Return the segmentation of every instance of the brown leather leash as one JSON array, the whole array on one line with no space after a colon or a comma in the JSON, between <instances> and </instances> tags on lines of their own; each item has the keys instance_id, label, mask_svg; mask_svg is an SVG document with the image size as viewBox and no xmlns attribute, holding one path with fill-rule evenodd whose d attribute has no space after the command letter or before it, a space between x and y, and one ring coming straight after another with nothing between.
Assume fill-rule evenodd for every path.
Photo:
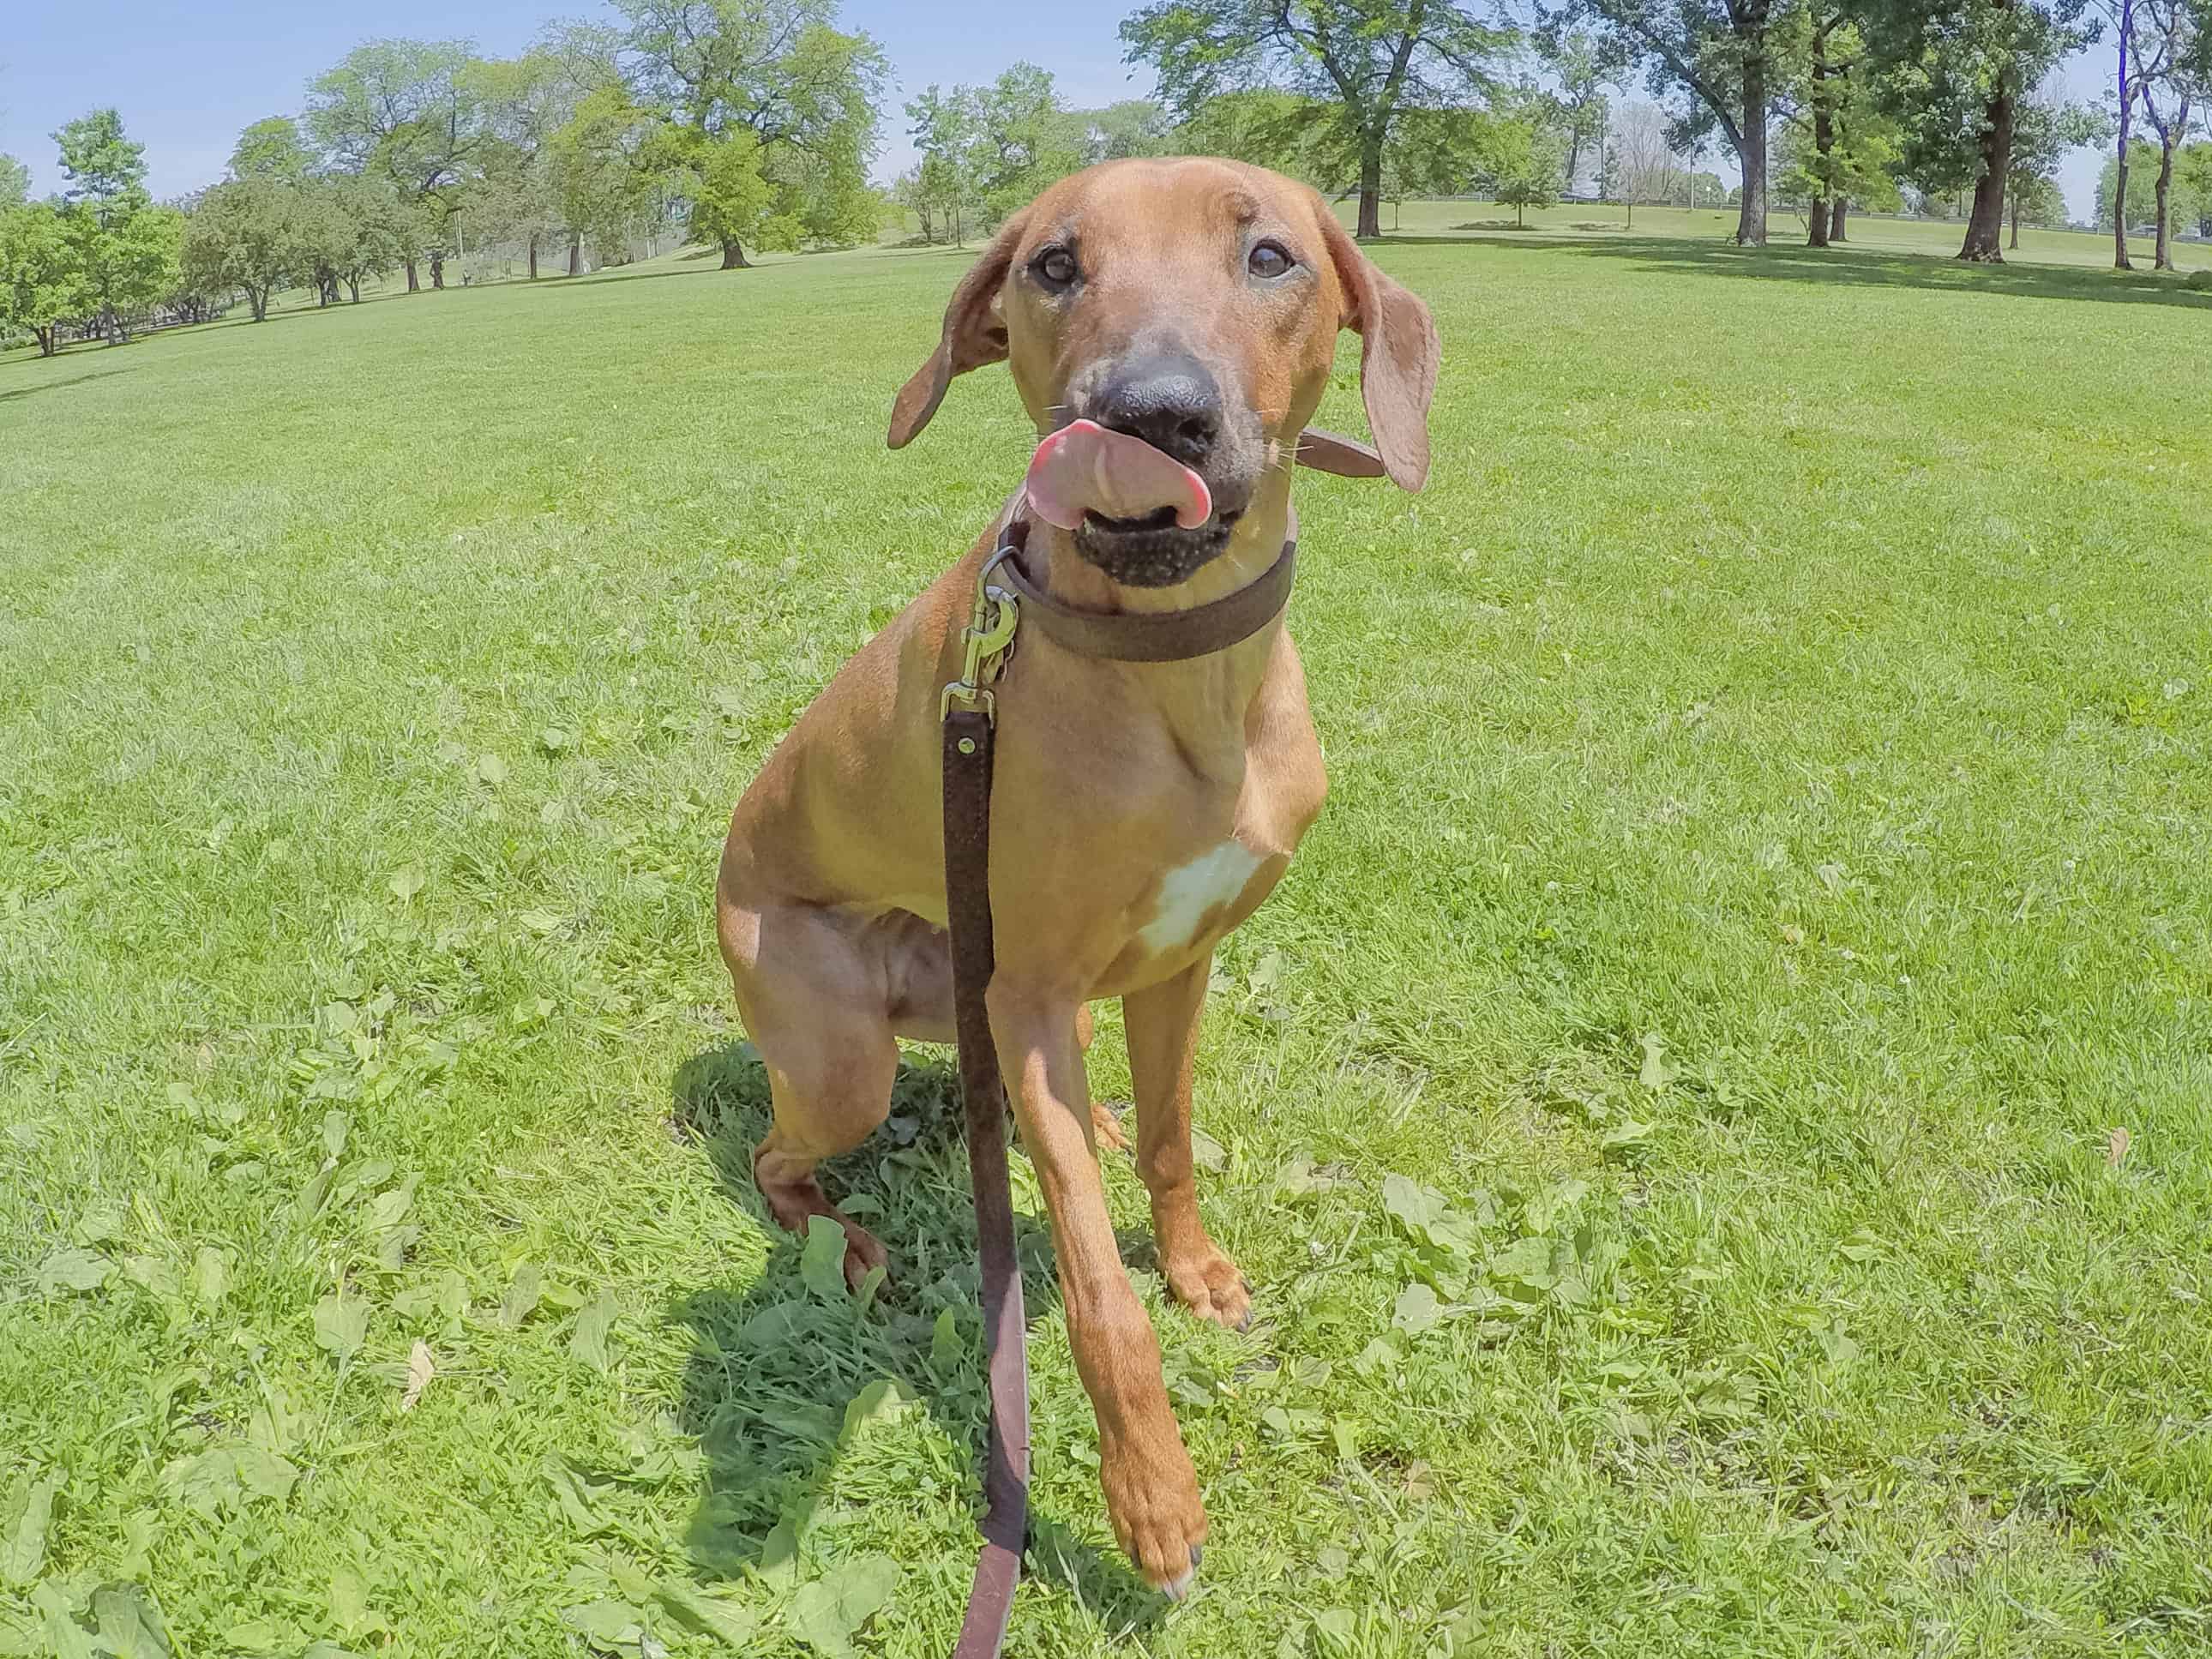
<instances>
[{"instance_id":1,"label":"brown leather leash","mask_svg":"<svg viewBox=\"0 0 2212 1659\"><path fill-rule=\"evenodd\" d=\"M997 684L1007 666L1024 613L1047 638L1078 654L1130 662L1184 661L1225 649L1259 631L1283 611L1296 571L1295 536L1259 579L1212 604L1167 613L1101 613L1070 608L1039 589L1018 563L1030 526L1018 511L979 574L971 619L963 635L963 673L941 692L945 862L960 1079L975 1214L989 1407L981 1549L953 1659L993 1659L1002 1647L1026 1540L1030 1450L1024 1310L1015 1239L1007 1152L1008 1102L984 1000L996 964L988 879L991 790ZM1357 441L1310 428L1298 441L1298 463L1352 477L1381 476L1380 457Z\"/></svg>"}]
</instances>

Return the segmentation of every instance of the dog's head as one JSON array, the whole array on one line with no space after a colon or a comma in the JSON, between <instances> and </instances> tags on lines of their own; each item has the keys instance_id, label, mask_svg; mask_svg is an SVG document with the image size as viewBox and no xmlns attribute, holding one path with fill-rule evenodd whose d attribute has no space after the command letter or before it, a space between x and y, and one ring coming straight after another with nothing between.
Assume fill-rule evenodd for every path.
<instances>
[{"instance_id":1,"label":"dog's head","mask_svg":"<svg viewBox=\"0 0 2212 1659\"><path fill-rule=\"evenodd\" d=\"M1341 328L1361 333L1363 401L1389 477L1408 491L1420 489L1430 465L1426 421L1439 356L1434 325L1424 303L1370 263L1314 190L1261 168L1194 158L1110 162L1060 180L1004 226L954 293L937 348L897 395L889 432L891 447L908 444L932 418L953 375L1004 360L1041 434L1081 418L1141 439L1200 475L1210 491L1212 515L1196 527L1179 526L1170 511L1133 520L1086 515L1073 534L1078 552L1112 578L1151 586L1182 580L1223 550L1271 466L1286 470L1326 385Z\"/></svg>"}]
</instances>

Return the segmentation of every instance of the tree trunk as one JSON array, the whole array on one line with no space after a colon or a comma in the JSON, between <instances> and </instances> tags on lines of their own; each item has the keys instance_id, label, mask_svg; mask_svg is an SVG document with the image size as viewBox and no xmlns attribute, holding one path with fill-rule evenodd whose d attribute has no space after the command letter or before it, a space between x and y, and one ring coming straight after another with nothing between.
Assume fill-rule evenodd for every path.
<instances>
[{"instance_id":1,"label":"tree trunk","mask_svg":"<svg viewBox=\"0 0 2212 1659\"><path fill-rule=\"evenodd\" d=\"M1847 200L1839 195L1833 202L1829 240L1832 244L1847 241L1846 218Z\"/></svg>"},{"instance_id":2,"label":"tree trunk","mask_svg":"<svg viewBox=\"0 0 2212 1659\"><path fill-rule=\"evenodd\" d=\"M1571 194L1574 190L1576 177L1578 171L1580 143L1579 116L1576 124L1570 131L1570 148L1565 167L1563 193Z\"/></svg>"},{"instance_id":3,"label":"tree trunk","mask_svg":"<svg viewBox=\"0 0 2212 1659\"><path fill-rule=\"evenodd\" d=\"M346 280L350 295L351 303L358 305L361 301L360 283L357 276L349 276Z\"/></svg>"},{"instance_id":4,"label":"tree trunk","mask_svg":"<svg viewBox=\"0 0 2212 1659\"><path fill-rule=\"evenodd\" d=\"M434 252L430 258L432 286L434 289L442 290L444 284L443 274L444 257L442 252Z\"/></svg>"},{"instance_id":5,"label":"tree trunk","mask_svg":"<svg viewBox=\"0 0 2212 1659\"><path fill-rule=\"evenodd\" d=\"M750 263L744 256L740 241L735 239L728 239L722 241L723 258L720 269L726 270L750 268Z\"/></svg>"},{"instance_id":6,"label":"tree trunk","mask_svg":"<svg viewBox=\"0 0 2212 1659\"><path fill-rule=\"evenodd\" d=\"M573 277L580 275L580 234L571 233L568 252L567 274Z\"/></svg>"},{"instance_id":7,"label":"tree trunk","mask_svg":"<svg viewBox=\"0 0 2212 1659\"><path fill-rule=\"evenodd\" d=\"M2160 166L2154 184L2155 214L2154 270L2169 271L2174 269L2171 251L2171 221L2170 191L2173 167L2174 140L2186 127L2189 111L2185 104L2179 121L2160 128L2161 148Z\"/></svg>"},{"instance_id":8,"label":"tree trunk","mask_svg":"<svg viewBox=\"0 0 2212 1659\"><path fill-rule=\"evenodd\" d=\"M419 291L416 259L410 256L404 259L407 291L411 294Z\"/></svg>"},{"instance_id":9,"label":"tree trunk","mask_svg":"<svg viewBox=\"0 0 2212 1659\"><path fill-rule=\"evenodd\" d=\"M1743 45L1743 95L1740 152L1742 198L1735 242L1741 246L1764 246L1767 240L1767 52L1763 9L1757 22L1745 36Z\"/></svg>"},{"instance_id":10,"label":"tree trunk","mask_svg":"<svg viewBox=\"0 0 2212 1659\"><path fill-rule=\"evenodd\" d=\"M1986 125L1980 144L1980 174L1976 181L1966 235L1958 258L1972 262L2003 263L2002 240L2006 179L2009 170L2014 118L2014 100L2008 75L1999 78L1996 94L1987 107L1984 118Z\"/></svg>"},{"instance_id":11,"label":"tree trunk","mask_svg":"<svg viewBox=\"0 0 2212 1659\"><path fill-rule=\"evenodd\" d=\"M536 281L538 276L538 234L532 231L528 239L528 274L530 280Z\"/></svg>"},{"instance_id":12,"label":"tree trunk","mask_svg":"<svg viewBox=\"0 0 2212 1659\"><path fill-rule=\"evenodd\" d=\"M2015 190L2011 195L2008 205L2009 230L2008 251L2016 251L2020 248L2021 192Z\"/></svg>"},{"instance_id":13,"label":"tree trunk","mask_svg":"<svg viewBox=\"0 0 2212 1659\"><path fill-rule=\"evenodd\" d=\"M1823 27L1816 27L1811 38L1811 82L1815 156L1814 176L1820 184L1812 199L1808 223L1808 246L1826 247L1829 241L1829 209L1826 191L1831 172L1834 138L1832 100L1828 87L1830 70L1826 57L1827 30Z\"/></svg>"},{"instance_id":14,"label":"tree trunk","mask_svg":"<svg viewBox=\"0 0 2212 1659\"><path fill-rule=\"evenodd\" d=\"M50 325L42 327L34 326L33 331L39 344L40 357L48 357L55 355L58 345L58 329L57 325Z\"/></svg>"},{"instance_id":15,"label":"tree trunk","mask_svg":"<svg viewBox=\"0 0 2212 1659\"><path fill-rule=\"evenodd\" d=\"M1379 215L1382 165L1382 139L1379 134L1369 134L1363 138L1356 235L1359 240L1380 238Z\"/></svg>"},{"instance_id":16,"label":"tree trunk","mask_svg":"<svg viewBox=\"0 0 2212 1659\"><path fill-rule=\"evenodd\" d=\"M2115 240L2115 270L2132 270L2128 245L2125 204L2129 177L2129 152L2132 101L2135 94L2129 83L2129 58L2131 39L2133 0L2121 0L2118 27L2118 112L2115 190L2112 204Z\"/></svg>"}]
</instances>

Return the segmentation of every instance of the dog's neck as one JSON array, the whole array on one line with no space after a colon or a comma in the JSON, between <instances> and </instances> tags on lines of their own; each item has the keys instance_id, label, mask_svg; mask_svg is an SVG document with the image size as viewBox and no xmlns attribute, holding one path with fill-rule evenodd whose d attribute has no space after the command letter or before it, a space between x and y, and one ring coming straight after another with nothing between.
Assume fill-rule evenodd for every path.
<instances>
[{"instance_id":1,"label":"dog's neck","mask_svg":"<svg viewBox=\"0 0 2212 1659\"><path fill-rule=\"evenodd\" d=\"M1199 606L1225 597L1263 575L1281 556L1293 522L1288 469L1271 470L1234 530L1226 550L1183 583L1149 588L1115 582L1082 557L1073 544L1072 533L1040 522L1033 524L1024 551L1024 570L1033 582L1060 604L1092 611L1156 614ZM1243 774L1249 714L1281 637L1280 617L1223 650L1176 662L1110 664L1125 694L1151 704L1176 737L1176 751L1191 769L1233 791Z\"/></svg>"}]
</instances>

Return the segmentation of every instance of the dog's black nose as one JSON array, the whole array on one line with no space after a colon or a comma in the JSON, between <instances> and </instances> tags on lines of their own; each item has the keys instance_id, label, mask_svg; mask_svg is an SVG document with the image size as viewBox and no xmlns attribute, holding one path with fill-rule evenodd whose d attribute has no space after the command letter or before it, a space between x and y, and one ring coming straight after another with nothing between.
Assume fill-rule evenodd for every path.
<instances>
[{"instance_id":1,"label":"dog's black nose","mask_svg":"<svg viewBox=\"0 0 2212 1659\"><path fill-rule=\"evenodd\" d=\"M1090 414L1102 426L1138 437L1194 470L1204 466L1221 434L1223 410L1219 389L1212 374L1193 357L1179 355L1138 359L1121 365L1097 394Z\"/></svg>"}]
</instances>

